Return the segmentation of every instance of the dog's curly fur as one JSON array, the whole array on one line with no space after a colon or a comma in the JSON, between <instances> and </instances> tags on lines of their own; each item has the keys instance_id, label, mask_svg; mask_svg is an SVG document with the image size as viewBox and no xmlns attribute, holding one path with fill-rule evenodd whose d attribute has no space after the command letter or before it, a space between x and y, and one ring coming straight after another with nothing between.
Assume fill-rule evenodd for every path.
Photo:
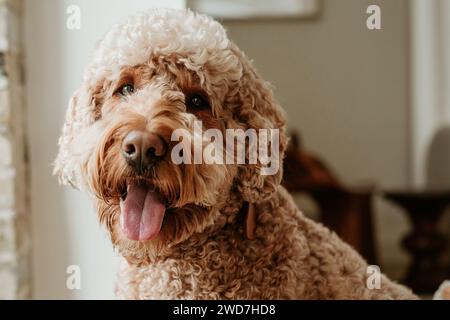
<instances>
[{"instance_id":1,"label":"dog's curly fur","mask_svg":"<svg viewBox=\"0 0 450 320\"><path fill-rule=\"evenodd\" d=\"M284 113L274 98L269 84L262 79L245 55L228 38L222 26L209 17L182 10L158 9L139 14L114 27L99 44L81 86L71 99L62 135L59 142L60 149L54 166L61 182L85 190L93 196L100 220L109 230L113 244L125 259L120 271L117 292L121 298L256 299L398 299L415 298L411 291L383 277L380 289L369 290L366 286L367 264L357 253L326 228L307 219L296 207L290 195L280 186L282 162L278 162L279 170L275 175L260 175L261 165L237 164L192 164L174 165L167 156L145 176L136 176L121 156L120 147L124 136L131 130L146 130L157 133L169 144L173 129L183 128L192 133L194 120L201 119L206 128L227 129L280 129L280 155L284 154L287 142ZM137 179L142 180L156 188L166 200L167 210L161 231L155 239L147 241L128 240L119 227L121 194L129 182ZM253 240L245 237L242 208L251 203L256 211L256 232ZM207 97L211 108L198 110L186 107L185 98L192 91ZM136 89L134 93L125 97L116 94L119 87L130 81Z\"/></svg>"}]
</instances>

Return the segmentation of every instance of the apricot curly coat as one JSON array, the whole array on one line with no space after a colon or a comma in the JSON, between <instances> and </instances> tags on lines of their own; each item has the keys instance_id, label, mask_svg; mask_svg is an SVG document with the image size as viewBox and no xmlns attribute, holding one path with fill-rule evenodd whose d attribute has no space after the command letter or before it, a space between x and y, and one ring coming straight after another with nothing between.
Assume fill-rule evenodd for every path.
<instances>
[{"instance_id":1,"label":"apricot curly coat","mask_svg":"<svg viewBox=\"0 0 450 320\"><path fill-rule=\"evenodd\" d=\"M86 71L83 83L71 99L59 145L60 149L55 164L55 171L63 184L69 184L91 194L97 208L99 219L109 230L113 244L124 258L117 285L117 297L129 299L402 299L416 298L410 291L382 276L381 289L367 289L367 264L355 251L327 229L303 216L288 193L280 186L282 162L277 163L280 169L276 175L260 175L261 164L173 164L167 156L145 174L135 173L122 157L120 147L125 135L132 130L143 130L157 133L172 149L171 134L178 127L192 132L194 120L202 120L205 128L228 129L280 129L280 155L284 154L287 143L284 112L274 99L270 86L260 77L244 54L229 40L222 26L209 17L182 10L158 9L139 14L114 27L98 45L91 64ZM154 189L164 198L166 210L160 233L146 242L128 239L121 227L121 197L134 180ZM245 210L251 207L256 211L256 227L253 239L246 237ZM190 108L185 99L193 92L207 98L208 108ZM125 97L119 93L124 84L132 84L135 90Z\"/></svg>"}]
</instances>

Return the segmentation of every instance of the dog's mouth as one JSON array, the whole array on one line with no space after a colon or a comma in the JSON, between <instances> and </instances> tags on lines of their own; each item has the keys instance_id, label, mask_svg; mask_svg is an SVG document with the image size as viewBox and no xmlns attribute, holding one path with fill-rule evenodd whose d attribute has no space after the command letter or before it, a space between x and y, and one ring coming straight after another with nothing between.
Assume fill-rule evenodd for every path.
<instances>
[{"instance_id":1,"label":"dog's mouth","mask_svg":"<svg viewBox=\"0 0 450 320\"><path fill-rule=\"evenodd\" d=\"M145 182L137 180L132 180L121 190L120 205L121 212L120 219L120 225L123 232L130 240L141 241L147 241L156 238L161 230L166 211L165 201L162 195L157 191L155 187Z\"/></svg>"}]
</instances>

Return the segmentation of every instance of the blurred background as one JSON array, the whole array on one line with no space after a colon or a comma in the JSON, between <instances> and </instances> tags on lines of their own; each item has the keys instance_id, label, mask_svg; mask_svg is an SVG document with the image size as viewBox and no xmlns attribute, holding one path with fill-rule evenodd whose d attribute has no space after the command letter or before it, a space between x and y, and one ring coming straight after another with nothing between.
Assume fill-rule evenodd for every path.
<instances>
[{"instance_id":1,"label":"blurred background","mask_svg":"<svg viewBox=\"0 0 450 320\"><path fill-rule=\"evenodd\" d=\"M276 97L287 112L289 130L294 136L286 159L284 184L294 195L299 205L307 215L326 224L352 245L372 264L376 264L390 277L407 284L426 297L436 290L442 280L449 277L449 251L450 215L447 209L450 195L450 0L262 0L192 0L0 0L0 298L69 299L112 298L118 257L111 246L107 234L100 226L87 196L75 190L60 187L51 172L68 99L81 82L82 75L96 42L116 23L128 15L150 7L190 8L213 15L224 24L231 38L251 58L264 77L274 85ZM71 273L71 266L80 267L81 288L68 289L67 280Z\"/></svg>"}]
</instances>

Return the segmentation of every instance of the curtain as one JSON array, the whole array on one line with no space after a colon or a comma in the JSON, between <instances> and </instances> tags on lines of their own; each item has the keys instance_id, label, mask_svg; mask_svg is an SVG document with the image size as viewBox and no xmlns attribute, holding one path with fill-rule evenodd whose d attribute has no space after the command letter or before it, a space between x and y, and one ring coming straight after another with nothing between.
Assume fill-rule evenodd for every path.
<instances>
[{"instance_id":1,"label":"curtain","mask_svg":"<svg viewBox=\"0 0 450 320\"><path fill-rule=\"evenodd\" d=\"M0 0L0 299L22 299L30 297L30 252L29 217L27 187L26 147L24 127L25 113L23 94L24 90L21 42L21 24L22 0Z\"/></svg>"}]
</instances>

